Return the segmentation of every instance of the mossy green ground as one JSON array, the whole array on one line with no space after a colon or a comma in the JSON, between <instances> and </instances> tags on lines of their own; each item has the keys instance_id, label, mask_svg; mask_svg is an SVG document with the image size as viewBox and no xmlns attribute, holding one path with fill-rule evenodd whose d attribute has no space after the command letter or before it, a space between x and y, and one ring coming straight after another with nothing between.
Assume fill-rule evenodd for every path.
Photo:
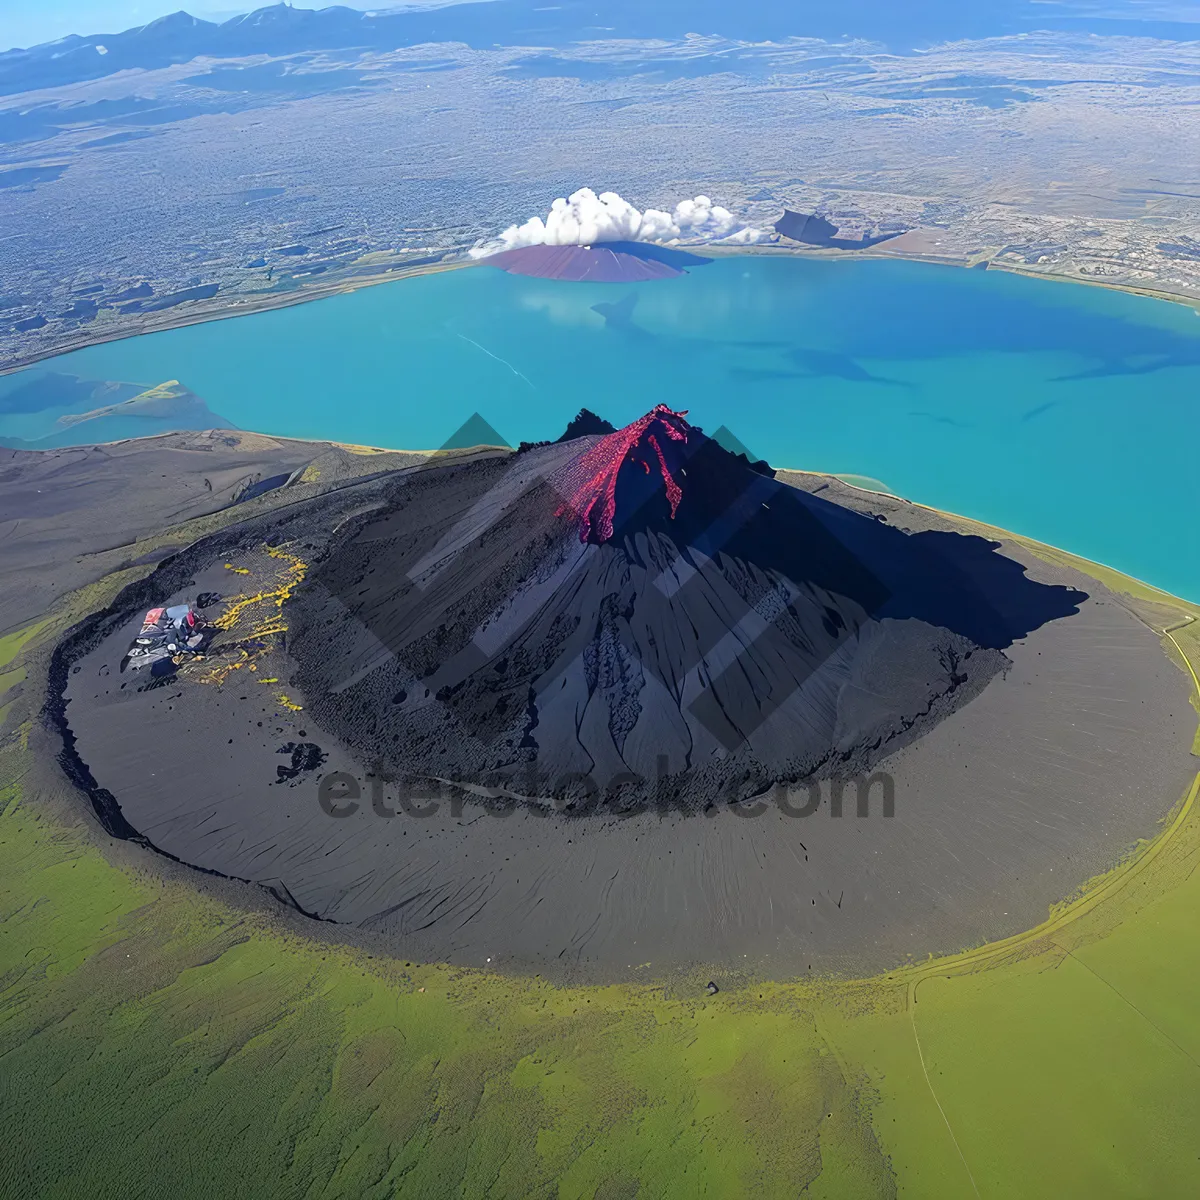
<instances>
[{"instance_id":1,"label":"mossy green ground","mask_svg":"<svg viewBox=\"0 0 1200 1200\"><path fill-rule=\"evenodd\" d=\"M49 622L42 621L0 637L0 668L4 668L18 656L24 645L33 639Z\"/></svg>"},{"instance_id":2,"label":"mossy green ground","mask_svg":"<svg viewBox=\"0 0 1200 1200\"><path fill-rule=\"evenodd\" d=\"M418 967L290 934L268 915L239 911L177 882L111 864L82 829L49 817L23 730L0 751L0 1196L797 1196L1192 1197L1200 1194L1200 1042L1195 1001L1200 992L1200 801L1180 810L1160 840L1097 882L1030 935L868 981L733 986L708 999L695 981L641 987L569 988L437 966ZM1200 659L1194 625L1176 635L1189 659Z\"/></svg>"},{"instance_id":3,"label":"mossy green ground","mask_svg":"<svg viewBox=\"0 0 1200 1200\"><path fill-rule=\"evenodd\" d=\"M698 1003L668 1002L647 988L563 989L435 967L418 968L299 940L177 886L115 870L77 836L41 819L9 788L0 819L0 1065L0 1102L6 1138L0 1193L6 1195L415 1195L630 1195L639 1181L645 1195L783 1194L819 1177L824 1159L840 1174L839 1196L887 1195L888 1171L858 1099L805 1009L785 993Z\"/></svg>"}]
</instances>

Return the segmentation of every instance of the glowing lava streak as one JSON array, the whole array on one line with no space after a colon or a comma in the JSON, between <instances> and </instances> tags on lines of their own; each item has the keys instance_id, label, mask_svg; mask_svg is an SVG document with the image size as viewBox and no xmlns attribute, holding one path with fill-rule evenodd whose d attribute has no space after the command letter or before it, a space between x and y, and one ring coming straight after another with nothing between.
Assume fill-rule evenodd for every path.
<instances>
[{"instance_id":1,"label":"glowing lava streak","mask_svg":"<svg viewBox=\"0 0 1200 1200\"><path fill-rule=\"evenodd\" d=\"M676 412L660 404L642 418L603 438L567 469L564 482L568 496L556 512L556 516L568 513L578 523L580 541L605 542L613 536L613 523L616 507L616 489L619 472L625 461L640 461L646 472L650 472L650 460L637 452L644 449L643 441L653 449L663 481L673 519L682 497L682 490L670 473L658 437L664 436L672 440L686 442L690 426L684 419L687 410Z\"/></svg>"}]
</instances>

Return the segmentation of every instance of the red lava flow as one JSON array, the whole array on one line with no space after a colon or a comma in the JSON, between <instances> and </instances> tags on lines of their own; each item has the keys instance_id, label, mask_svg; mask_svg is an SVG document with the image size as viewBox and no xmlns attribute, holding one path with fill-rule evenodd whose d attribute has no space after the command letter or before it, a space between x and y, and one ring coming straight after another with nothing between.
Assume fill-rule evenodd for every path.
<instances>
[{"instance_id":1,"label":"red lava flow","mask_svg":"<svg viewBox=\"0 0 1200 1200\"><path fill-rule=\"evenodd\" d=\"M685 419L687 410L675 411L660 403L642 418L603 438L572 465L566 477L566 484L570 494L556 512L556 516L569 513L578 524L580 542L603 543L613 537L613 520L616 508L616 489L620 468L628 461L640 461L648 474L650 470L649 458L637 456L644 440L655 452L673 518L682 498L682 490L670 472L654 429L672 440L686 442L691 427Z\"/></svg>"}]
</instances>

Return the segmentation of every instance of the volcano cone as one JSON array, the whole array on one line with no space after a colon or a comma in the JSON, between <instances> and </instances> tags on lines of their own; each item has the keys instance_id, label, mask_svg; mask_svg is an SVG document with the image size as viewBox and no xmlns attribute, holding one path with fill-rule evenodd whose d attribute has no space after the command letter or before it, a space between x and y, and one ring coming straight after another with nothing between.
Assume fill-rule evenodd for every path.
<instances>
[{"instance_id":1,"label":"volcano cone","mask_svg":"<svg viewBox=\"0 0 1200 1200\"><path fill-rule=\"evenodd\" d=\"M748 797L777 782L802 780L819 771L859 773L974 697L1005 665L1004 649L1044 623L1075 612L1084 592L1036 583L985 539L935 532L910 534L778 482L767 467L731 453L678 413L661 406L613 434L529 449L514 459L415 479L397 491L389 510L362 523L335 546L298 599L292 646L318 719L365 757L418 787L439 779L499 789L532 805L635 807L667 802L695 810Z\"/></svg>"}]
</instances>

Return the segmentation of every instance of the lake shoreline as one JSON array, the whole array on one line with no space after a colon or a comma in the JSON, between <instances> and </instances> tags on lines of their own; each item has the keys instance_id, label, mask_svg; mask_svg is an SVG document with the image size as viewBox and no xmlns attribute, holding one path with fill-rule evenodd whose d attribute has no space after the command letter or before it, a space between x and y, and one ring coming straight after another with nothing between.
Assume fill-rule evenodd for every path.
<instances>
[{"instance_id":1,"label":"lake shoreline","mask_svg":"<svg viewBox=\"0 0 1200 1200\"><path fill-rule=\"evenodd\" d=\"M82 335L52 349L36 352L0 367L0 377L15 374L43 362L90 347L184 327L282 309L396 281L484 265L485 259L467 259L386 269L378 275L328 281L291 293L268 294L178 314L169 309L153 316L136 329L113 329ZM688 247L695 252L701 250L714 258L757 257L778 257L851 262L868 260L910 262L968 270L978 267L956 257L889 252L884 244L862 250L841 250L802 246L756 245ZM1149 286L1139 286L1033 270L1014 265L989 263L987 269L1039 280L1096 287L1190 307L1200 317L1200 298Z\"/></svg>"},{"instance_id":2,"label":"lake shoreline","mask_svg":"<svg viewBox=\"0 0 1200 1200\"><path fill-rule=\"evenodd\" d=\"M395 281L444 272L476 264L465 262L425 264L408 269L394 268L378 275L332 281L293 293L270 294L204 309L192 309L187 314L171 315L172 309L155 315L136 330L107 330L91 336L81 336L54 349L32 354L14 363L0 366L0 377L15 374L39 363L95 346L175 329L283 309Z\"/></svg>"}]
</instances>

